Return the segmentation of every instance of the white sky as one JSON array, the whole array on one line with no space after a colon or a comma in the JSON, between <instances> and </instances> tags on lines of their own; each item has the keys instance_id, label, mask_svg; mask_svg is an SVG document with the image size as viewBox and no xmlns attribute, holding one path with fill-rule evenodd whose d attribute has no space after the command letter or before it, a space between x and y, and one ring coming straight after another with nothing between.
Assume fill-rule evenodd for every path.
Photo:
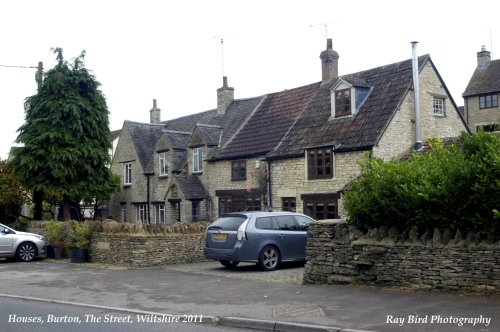
<instances>
[{"instance_id":1,"label":"white sky","mask_svg":"<svg viewBox=\"0 0 500 332\"><path fill-rule=\"evenodd\" d=\"M335 0L253 0L249 1L189 0L176 1L156 0L85 1L53 0L0 1L0 66L35 66L42 60L46 70L55 66L55 55L50 51L50 47L63 47L66 60L79 56L81 50L87 50L86 66L96 76L107 99L112 130L121 128L124 120L148 122L153 99L157 99L164 120L216 108L216 89L222 85L222 56L220 38L224 38L224 74L228 77L229 85L235 88L235 98L247 98L313 83L321 80L320 52L326 48L326 38L324 24L328 23L328 37L333 39L333 47L339 54L339 75L348 74L411 58L411 41L417 40L419 55L429 53L457 104L463 105L462 94L476 66L476 54L484 44L495 59L500 51L500 0L457 1L421 0L416 1L360 0L355 1ZM0 158L5 159L17 135L17 130L24 122L23 100L36 92L35 69L28 69L0 67Z\"/></svg>"}]
</instances>

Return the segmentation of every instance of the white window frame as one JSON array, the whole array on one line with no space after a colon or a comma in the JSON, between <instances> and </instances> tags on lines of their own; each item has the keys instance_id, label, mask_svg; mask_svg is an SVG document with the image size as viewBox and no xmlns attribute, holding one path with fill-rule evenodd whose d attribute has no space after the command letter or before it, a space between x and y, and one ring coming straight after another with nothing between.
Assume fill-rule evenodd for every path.
<instances>
[{"instance_id":1,"label":"white window frame","mask_svg":"<svg viewBox=\"0 0 500 332\"><path fill-rule=\"evenodd\" d=\"M128 163L124 163L123 173L124 171L123 178L123 184L126 185L131 185L132 183L132 163L130 162L126 162Z\"/></svg>"},{"instance_id":2,"label":"white window frame","mask_svg":"<svg viewBox=\"0 0 500 332\"><path fill-rule=\"evenodd\" d=\"M154 223L159 224L164 224L166 221L166 215L165 204L156 204L155 207L154 219Z\"/></svg>"},{"instance_id":3,"label":"white window frame","mask_svg":"<svg viewBox=\"0 0 500 332\"><path fill-rule=\"evenodd\" d=\"M158 154L159 166L159 174L160 176L164 176L168 175L167 158L167 152L162 152Z\"/></svg>"},{"instance_id":4,"label":"white window frame","mask_svg":"<svg viewBox=\"0 0 500 332\"><path fill-rule=\"evenodd\" d=\"M433 100L433 114L436 116L444 116L445 114L445 99L443 98L434 97Z\"/></svg>"},{"instance_id":5,"label":"white window frame","mask_svg":"<svg viewBox=\"0 0 500 332\"><path fill-rule=\"evenodd\" d=\"M136 207L136 222L140 222L145 223L147 222L147 204L137 204Z\"/></svg>"},{"instance_id":6,"label":"white window frame","mask_svg":"<svg viewBox=\"0 0 500 332\"><path fill-rule=\"evenodd\" d=\"M199 173L203 172L203 147L199 147L197 148L193 148L192 165L193 163L193 173Z\"/></svg>"}]
</instances>

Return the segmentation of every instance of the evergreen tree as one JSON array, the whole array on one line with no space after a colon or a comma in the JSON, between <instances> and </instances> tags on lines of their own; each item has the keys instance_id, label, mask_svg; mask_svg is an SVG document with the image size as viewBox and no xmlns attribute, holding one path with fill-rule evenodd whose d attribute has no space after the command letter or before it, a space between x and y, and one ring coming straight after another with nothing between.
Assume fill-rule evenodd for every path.
<instances>
[{"instance_id":1,"label":"evergreen tree","mask_svg":"<svg viewBox=\"0 0 500 332\"><path fill-rule=\"evenodd\" d=\"M107 166L111 163L108 151L110 147L108 111L104 95L99 89L100 84L84 65L85 50L71 64L64 60L61 47L54 50L57 57L57 65L47 72L38 93L27 98L25 104L25 122L18 130L19 134L16 142L25 145L16 151L14 160L17 171L23 183L33 190L48 192L62 198L64 210L64 220L70 219L70 201L103 199L116 189L118 182Z\"/></svg>"}]
</instances>

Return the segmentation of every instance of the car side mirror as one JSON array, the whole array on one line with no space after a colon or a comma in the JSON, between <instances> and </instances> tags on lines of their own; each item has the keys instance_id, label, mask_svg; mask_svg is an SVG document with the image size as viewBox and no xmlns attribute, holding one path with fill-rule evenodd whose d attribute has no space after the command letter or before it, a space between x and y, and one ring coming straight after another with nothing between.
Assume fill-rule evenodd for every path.
<instances>
[{"instance_id":1,"label":"car side mirror","mask_svg":"<svg viewBox=\"0 0 500 332\"><path fill-rule=\"evenodd\" d=\"M11 233L10 232L10 230L6 228L3 230L2 229L2 233L7 234Z\"/></svg>"}]
</instances>

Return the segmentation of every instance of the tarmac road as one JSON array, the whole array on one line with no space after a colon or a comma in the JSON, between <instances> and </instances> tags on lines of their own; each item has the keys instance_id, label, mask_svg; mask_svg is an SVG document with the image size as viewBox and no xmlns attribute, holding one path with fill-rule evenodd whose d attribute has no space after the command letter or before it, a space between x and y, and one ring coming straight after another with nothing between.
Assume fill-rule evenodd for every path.
<instances>
[{"instance_id":1,"label":"tarmac road","mask_svg":"<svg viewBox=\"0 0 500 332\"><path fill-rule=\"evenodd\" d=\"M294 266L272 272L260 272L250 265L227 271L215 262L211 262L137 269L102 268L91 264L72 264L68 261L43 260L30 263L15 263L0 261L0 294L12 295L162 313L215 316L223 321L228 317L236 317L244 320L257 319L267 322L281 322L327 326L338 328L381 331L500 331L500 297L462 296L451 293L418 293L386 290L368 287L302 285L291 281L295 276L300 275L302 268ZM483 319L473 324L473 319ZM281 277L284 282L277 282ZM463 319L470 319L464 323Z\"/></svg>"}]
</instances>

